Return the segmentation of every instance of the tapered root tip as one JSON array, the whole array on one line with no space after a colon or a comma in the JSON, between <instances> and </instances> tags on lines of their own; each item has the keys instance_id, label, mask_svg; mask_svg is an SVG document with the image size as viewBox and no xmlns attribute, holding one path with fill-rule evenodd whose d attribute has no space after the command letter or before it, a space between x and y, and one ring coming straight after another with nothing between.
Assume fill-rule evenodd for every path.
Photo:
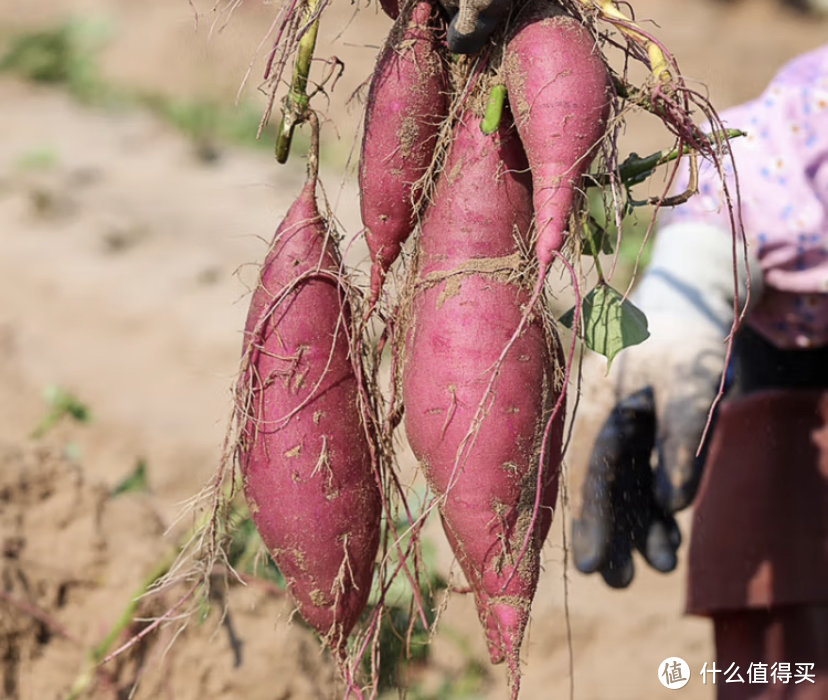
<instances>
[{"instance_id":1,"label":"tapered root tip","mask_svg":"<svg viewBox=\"0 0 828 700\"><path fill-rule=\"evenodd\" d=\"M371 271L370 291L369 304L369 308L373 309L379 300L386 274L386 268L383 264L380 257L372 264Z\"/></svg>"},{"instance_id":2,"label":"tapered root tip","mask_svg":"<svg viewBox=\"0 0 828 700\"><path fill-rule=\"evenodd\" d=\"M506 662L508 679L513 698L517 697L520 684L520 651L528 618L528 612L512 605L500 603L490 606L485 627L487 644L491 663L496 665Z\"/></svg>"},{"instance_id":3,"label":"tapered root tip","mask_svg":"<svg viewBox=\"0 0 828 700\"><path fill-rule=\"evenodd\" d=\"M505 660L504 649L504 645L499 623L494 615L491 615L486 626L486 640L491 664L496 665L501 663Z\"/></svg>"}]
</instances>

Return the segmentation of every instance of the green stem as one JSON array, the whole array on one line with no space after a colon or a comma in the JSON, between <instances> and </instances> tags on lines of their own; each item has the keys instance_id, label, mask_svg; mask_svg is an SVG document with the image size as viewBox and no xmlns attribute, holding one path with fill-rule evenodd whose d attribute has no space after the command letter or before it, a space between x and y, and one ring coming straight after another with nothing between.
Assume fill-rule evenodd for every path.
<instances>
[{"instance_id":1,"label":"green stem","mask_svg":"<svg viewBox=\"0 0 828 700\"><path fill-rule=\"evenodd\" d=\"M115 642L134 620L134 616L143 597L157 581L168 573L181 552L181 545L170 551L149 573L134 592L125 608L118 619L105 638L86 654L87 662L85 667L75 680L67 696L67 700L76 700L84 695L91 687L95 680L98 668L102 661L106 658ZM188 542L195 532L200 532L206 522L206 516L197 522L196 526L186 535L183 541Z\"/></svg>"},{"instance_id":2,"label":"green stem","mask_svg":"<svg viewBox=\"0 0 828 700\"><path fill-rule=\"evenodd\" d=\"M675 160L679 157L679 149L675 148L668 151L659 151L645 157L641 157L634 153L629 156L618 168L618 176L624 185L628 187L640 183L657 167ZM717 140L723 141L738 137L745 136L746 132L736 129L727 129L723 131L714 132L705 137L712 143ZM607 186L611 182L608 174L587 175L587 186ZM682 150L683 156L695 150L685 145Z\"/></svg>"},{"instance_id":3,"label":"green stem","mask_svg":"<svg viewBox=\"0 0 828 700\"><path fill-rule=\"evenodd\" d=\"M47 433L56 426L65 413L64 411L52 411L45 416L34 430L30 434L30 439L39 440Z\"/></svg>"},{"instance_id":4,"label":"green stem","mask_svg":"<svg viewBox=\"0 0 828 700\"><path fill-rule=\"evenodd\" d=\"M94 681L97 667L104 658L121 635L133 621L141 599L155 582L167 573L175 561L178 555L178 550L172 550L151 572L142 582L131 598L121 615L104 639L88 653L87 658L88 662L86 667L77 678L73 684L66 700L76 700L87 692Z\"/></svg>"},{"instance_id":5,"label":"green stem","mask_svg":"<svg viewBox=\"0 0 828 700\"><path fill-rule=\"evenodd\" d=\"M487 104L485 115L480 125L482 133L489 135L495 132L499 127L502 117L503 109L507 92L505 85L496 85L491 90Z\"/></svg>"},{"instance_id":6,"label":"green stem","mask_svg":"<svg viewBox=\"0 0 828 700\"><path fill-rule=\"evenodd\" d=\"M600 252L597 248L592 231L589 228L588 224L584 223L586 230L586 238L590 253L595 263L596 269L599 279L599 284L604 283L605 279L599 257ZM605 231L603 235L607 235Z\"/></svg>"},{"instance_id":7,"label":"green stem","mask_svg":"<svg viewBox=\"0 0 828 700\"><path fill-rule=\"evenodd\" d=\"M277 162L284 164L288 158L294 130L296 126L305 120L309 101L307 93L308 78L319 27L319 16L311 22L317 10L320 0L307 0L304 17L305 21L310 23L305 33L299 41L291 87L285 100L281 121L277 137L275 153Z\"/></svg>"},{"instance_id":8,"label":"green stem","mask_svg":"<svg viewBox=\"0 0 828 700\"><path fill-rule=\"evenodd\" d=\"M156 581L167 573L178 555L178 551L171 551L142 582L138 589L134 593L129 603L122 613L120 617L103 641L92 650L92 657L96 664L103 660L122 633L133 621L134 615L142 598Z\"/></svg>"},{"instance_id":9,"label":"green stem","mask_svg":"<svg viewBox=\"0 0 828 700\"><path fill-rule=\"evenodd\" d=\"M621 78L613 72L611 78L616 94L623 99L645 110L655 114L657 113L650 100L648 95L641 90L627 83Z\"/></svg>"}]
</instances>

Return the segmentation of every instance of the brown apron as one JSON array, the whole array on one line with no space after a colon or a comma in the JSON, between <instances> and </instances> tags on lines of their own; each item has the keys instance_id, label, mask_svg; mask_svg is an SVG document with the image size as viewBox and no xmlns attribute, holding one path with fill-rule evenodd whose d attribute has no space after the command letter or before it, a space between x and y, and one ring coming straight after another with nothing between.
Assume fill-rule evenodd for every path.
<instances>
[{"instance_id":1,"label":"brown apron","mask_svg":"<svg viewBox=\"0 0 828 700\"><path fill-rule=\"evenodd\" d=\"M723 403L713 436L702 482L695 504L689 558L688 612L701 615L792 605L828 605L828 390L763 390Z\"/></svg>"}]
</instances>

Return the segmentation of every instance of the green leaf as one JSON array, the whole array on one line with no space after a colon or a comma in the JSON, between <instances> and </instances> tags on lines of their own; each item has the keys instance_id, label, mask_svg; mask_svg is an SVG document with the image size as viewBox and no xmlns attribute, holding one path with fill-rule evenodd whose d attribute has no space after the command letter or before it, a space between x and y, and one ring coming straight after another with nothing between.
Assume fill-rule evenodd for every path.
<instances>
[{"instance_id":1,"label":"green leaf","mask_svg":"<svg viewBox=\"0 0 828 700\"><path fill-rule=\"evenodd\" d=\"M639 344L649 337L646 315L616 290L606 284L599 284L583 298L581 324L583 331L583 338L588 348L608 358L608 369L616 355L625 348ZM574 307L560 318L560 322L571 329L574 324Z\"/></svg>"},{"instance_id":2,"label":"green leaf","mask_svg":"<svg viewBox=\"0 0 828 700\"><path fill-rule=\"evenodd\" d=\"M636 153L631 153L619 167L619 175L625 187L630 187L644 181L653 173L655 169L662 161L665 156L665 151L659 151L645 157L641 157Z\"/></svg>"},{"instance_id":3,"label":"green leaf","mask_svg":"<svg viewBox=\"0 0 828 700\"><path fill-rule=\"evenodd\" d=\"M144 492L148 490L147 469L146 461L143 459L139 459L133 472L112 489L110 496L114 497L125 493L134 492Z\"/></svg>"},{"instance_id":4,"label":"green leaf","mask_svg":"<svg viewBox=\"0 0 828 700\"><path fill-rule=\"evenodd\" d=\"M63 418L68 417L79 423L87 423L91 421L92 417L88 406L72 393L58 386L49 386L45 392L45 399L49 406L49 410L30 435L34 439L40 439L60 422Z\"/></svg>"},{"instance_id":5,"label":"green leaf","mask_svg":"<svg viewBox=\"0 0 828 700\"><path fill-rule=\"evenodd\" d=\"M47 401L51 406L53 410L63 415L68 416L81 423L85 423L91 421L91 413L87 405L80 400L76 395L58 386L51 386L46 389L45 396Z\"/></svg>"},{"instance_id":6,"label":"green leaf","mask_svg":"<svg viewBox=\"0 0 828 700\"><path fill-rule=\"evenodd\" d=\"M585 219L583 237L584 241L583 254L593 256L597 253L609 255L614 252L615 239L611 237L607 228L591 215Z\"/></svg>"}]
</instances>

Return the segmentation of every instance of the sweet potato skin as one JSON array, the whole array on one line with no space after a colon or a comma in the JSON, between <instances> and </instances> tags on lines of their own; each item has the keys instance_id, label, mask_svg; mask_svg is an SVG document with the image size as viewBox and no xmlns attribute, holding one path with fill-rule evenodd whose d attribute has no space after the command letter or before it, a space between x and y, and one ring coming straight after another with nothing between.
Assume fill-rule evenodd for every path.
<instances>
[{"instance_id":1,"label":"sweet potato skin","mask_svg":"<svg viewBox=\"0 0 828 700\"><path fill-rule=\"evenodd\" d=\"M378 59L369 90L359 171L359 183L361 195L361 213L372 262L371 296L374 301L378 298L386 271L398 256L415 223L415 214L412 196L415 183L422 178L433 158L439 129L448 112L448 74L434 29L433 5L429 0L419 0L401 14Z\"/></svg>"},{"instance_id":2,"label":"sweet potato skin","mask_svg":"<svg viewBox=\"0 0 828 700\"><path fill-rule=\"evenodd\" d=\"M400 9L399 4L399 0L380 0L380 5L386 15L392 19L396 19L399 15Z\"/></svg>"},{"instance_id":3,"label":"sweet potato skin","mask_svg":"<svg viewBox=\"0 0 828 700\"><path fill-rule=\"evenodd\" d=\"M451 151L422 230L420 267L414 294L411 327L407 336L403 380L406 433L434 492L441 497L440 510L446 534L473 591L493 662L508 661L512 673L517 676L519 651L539 573L539 548L547 535L557 491L557 475L560 457L562 412L550 434L541 479L537 477L544 429L557 394L556 349L537 313L532 315L506 354L493 382L492 371L519 325L532 294L528 279L521 278L519 245L527 246L531 217L531 188L526 161L508 116L497 133L487 137L479 130L479 120L468 113L456 130ZM536 497L541 507L530 534Z\"/></svg>"},{"instance_id":4,"label":"sweet potato skin","mask_svg":"<svg viewBox=\"0 0 828 700\"><path fill-rule=\"evenodd\" d=\"M547 267L563 245L569 218L582 176L587 170L605 133L610 105L610 83L607 69L591 33L576 19L566 14L556 4L537 1L527 7L523 18L507 43L504 56L504 76L518 131L527 154L533 177L534 203L538 232L536 252L542 267Z\"/></svg>"},{"instance_id":5,"label":"sweet potato skin","mask_svg":"<svg viewBox=\"0 0 828 700\"><path fill-rule=\"evenodd\" d=\"M371 458L358 407L358 384L348 351L347 331L349 310L339 282L339 260L316 208L314 180L310 180L278 229L251 301L245 331L242 382L246 420L239 448L245 494L258 531L285 578L302 617L336 648L341 648L367 602L379 540L380 498L371 465Z\"/></svg>"}]
</instances>

